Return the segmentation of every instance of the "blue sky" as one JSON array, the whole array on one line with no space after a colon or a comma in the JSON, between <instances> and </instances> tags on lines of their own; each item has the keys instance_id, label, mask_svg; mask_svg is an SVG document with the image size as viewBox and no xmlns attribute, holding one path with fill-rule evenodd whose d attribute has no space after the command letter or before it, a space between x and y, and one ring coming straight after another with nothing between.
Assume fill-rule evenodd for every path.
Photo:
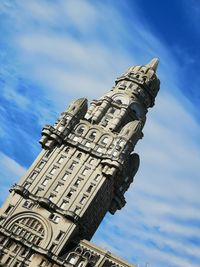
<instances>
[{"instance_id":1,"label":"blue sky","mask_svg":"<svg viewBox=\"0 0 200 267\"><path fill-rule=\"evenodd\" d=\"M8 193L9 187L24 173L41 149L38 143L42 126L46 123L53 123L61 111L75 98L86 96L89 100L99 97L113 86L114 79L121 74L130 66L136 64L144 64L155 56L160 58L158 73L161 80L161 89L157 98L155 107L149 112L143 138L136 147L141 159L141 166L134 183L126 194L127 204L125 208L114 216L107 215L93 239L95 243L142 267L146 265L154 267L200 267L200 203L199 192L200 180L199 176L200 162L200 115L199 111L200 97L198 87L200 83L199 68L200 57L199 46L200 32L199 28L200 6L198 0L150 1L144 0L126 1L112 0L108 1L60 0L52 1L38 0L0 0L0 93L0 185L1 191L0 200L1 204Z\"/></svg>"}]
</instances>

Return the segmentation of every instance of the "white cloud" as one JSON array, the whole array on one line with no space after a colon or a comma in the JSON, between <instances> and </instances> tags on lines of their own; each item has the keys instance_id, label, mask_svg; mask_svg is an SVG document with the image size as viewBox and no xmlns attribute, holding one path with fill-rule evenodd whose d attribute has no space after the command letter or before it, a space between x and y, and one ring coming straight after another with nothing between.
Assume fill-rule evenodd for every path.
<instances>
[{"instance_id":1,"label":"white cloud","mask_svg":"<svg viewBox=\"0 0 200 267\"><path fill-rule=\"evenodd\" d=\"M22 166L21 166L15 161L7 156L1 152L0 153L0 179L1 189L0 202L2 202L5 198L8 193L8 191L9 187L17 181L22 174L24 174L25 170Z\"/></svg>"}]
</instances>

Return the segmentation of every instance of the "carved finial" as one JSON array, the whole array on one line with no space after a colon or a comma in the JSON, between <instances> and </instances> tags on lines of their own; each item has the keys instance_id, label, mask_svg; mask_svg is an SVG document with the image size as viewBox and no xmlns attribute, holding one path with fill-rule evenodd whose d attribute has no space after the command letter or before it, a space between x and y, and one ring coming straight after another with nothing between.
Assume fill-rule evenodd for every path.
<instances>
[{"instance_id":1,"label":"carved finial","mask_svg":"<svg viewBox=\"0 0 200 267\"><path fill-rule=\"evenodd\" d=\"M156 72L159 61L159 59L157 58L153 58L146 66L150 67L152 69Z\"/></svg>"}]
</instances>

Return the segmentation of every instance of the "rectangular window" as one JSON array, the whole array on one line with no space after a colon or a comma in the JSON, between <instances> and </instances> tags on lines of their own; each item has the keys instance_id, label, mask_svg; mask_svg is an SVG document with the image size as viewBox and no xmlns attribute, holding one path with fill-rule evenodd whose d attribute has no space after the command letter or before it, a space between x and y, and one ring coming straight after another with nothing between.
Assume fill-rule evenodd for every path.
<instances>
[{"instance_id":1,"label":"rectangular window","mask_svg":"<svg viewBox=\"0 0 200 267\"><path fill-rule=\"evenodd\" d=\"M8 214L11 210L13 206L11 205L10 204L6 210L5 209L5 214Z\"/></svg>"},{"instance_id":2,"label":"rectangular window","mask_svg":"<svg viewBox=\"0 0 200 267\"><path fill-rule=\"evenodd\" d=\"M14 248L13 252L16 253L19 251L20 247L19 245L16 245Z\"/></svg>"},{"instance_id":3,"label":"rectangular window","mask_svg":"<svg viewBox=\"0 0 200 267\"><path fill-rule=\"evenodd\" d=\"M41 161L38 166L39 169L42 169L44 167L45 163L44 161Z\"/></svg>"},{"instance_id":4,"label":"rectangular window","mask_svg":"<svg viewBox=\"0 0 200 267\"><path fill-rule=\"evenodd\" d=\"M102 148L100 147L98 147L97 150L97 152L101 153L102 152Z\"/></svg>"},{"instance_id":5,"label":"rectangular window","mask_svg":"<svg viewBox=\"0 0 200 267\"><path fill-rule=\"evenodd\" d=\"M74 266L77 261L78 257L73 255L70 259L69 262L70 264Z\"/></svg>"},{"instance_id":6,"label":"rectangular window","mask_svg":"<svg viewBox=\"0 0 200 267\"><path fill-rule=\"evenodd\" d=\"M20 262L16 262L14 265L14 267L19 267L20 266Z\"/></svg>"},{"instance_id":7,"label":"rectangular window","mask_svg":"<svg viewBox=\"0 0 200 267\"><path fill-rule=\"evenodd\" d=\"M91 146L91 142L86 142L85 145L86 147L90 147Z\"/></svg>"},{"instance_id":8,"label":"rectangular window","mask_svg":"<svg viewBox=\"0 0 200 267\"><path fill-rule=\"evenodd\" d=\"M60 217L54 214L50 214L49 217L49 219L55 222L56 223L58 223L60 219Z\"/></svg>"},{"instance_id":9,"label":"rectangular window","mask_svg":"<svg viewBox=\"0 0 200 267\"><path fill-rule=\"evenodd\" d=\"M4 244L6 240L6 238L2 236L0 238L0 244Z\"/></svg>"},{"instance_id":10,"label":"rectangular window","mask_svg":"<svg viewBox=\"0 0 200 267\"><path fill-rule=\"evenodd\" d=\"M25 183L24 186L24 188L28 189L30 185L30 183Z\"/></svg>"},{"instance_id":11,"label":"rectangular window","mask_svg":"<svg viewBox=\"0 0 200 267\"><path fill-rule=\"evenodd\" d=\"M50 150L48 150L45 155L46 158L47 156L47 159L50 155L52 151Z\"/></svg>"},{"instance_id":12,"label":"rectangular window","mask_svg":"<svg viewBox=\"0 0 200 267\"><path fill-rule=\"evenodd\" d=\"M10 248L11 247L13 243L12 240L9 239L6 244L5 246L6 248Z\"/></svg>"},{"instance_id":13,"label":"rectangular window","mask_svg":"<svg viewBox=\"0 0 200 267\"><path fill-rule=\"evenodd\" d=\"M33 207L33 203L31 201L27 200L26 200L23 205L23 207L28 208L26 209L31 209Z\"/></svg>"},{"instance_id":14,"label":"rectangular window","mask_svg":"<svg viewBox=\"0 0 200 267\"><path fill-rule=\"evenodd\" d=\"M59 165L60 164L63 162L64 158L62 155L58 161Z\"/></svg>"},{"instance_id":15,"label":"rectangular window","mask_svg":"<svg viewBox=\"0 0 200 267\"><path fill-rule=\"evenodd\" d=\"M75 136L74 136L73 140L76 141L80 140L79 139L79 137Z\"/></svg>"},{"instance_id":16,"label":"rectangular window","mask_svg":"<svg viewBox=\"0 0 200 267\"><path fill-rule=\"evenodd\" d=\"M82 175L86 175L89 169L87 168L86 168L82 171Z\"/></svg>"},{"instance_id":17,"label":"rectangular window","mask_svg":"<svg viewBox=\"0 0 200 267\"><path fill-rule=\"evenodd\" d=\"M62 178L63 181L66 181L69 175L69 173L65 173L63 177Z\"/></svg>"},{"instance_id":18,"label":"rectangular window","mask_svg":"<svg viewBox=\"0 0 200 267\"><path fill-rule=\"evenodd\" d=\"M80 201L80 204L83 204L85 202L86 198L87 197L83 196Z\"/></svg>"},{"instance_id":19,"label":"rectangular window","mask_svg":"<svg viewBox=\"0 0 200 267\"><path fill-rule=\"evenodd\" d=\"M55 167L53 167L50 172L51 175L52 173L52 175L56 172L57 168Z\"/></svg>"},{"instance_id":20,"label":"rectangular window","mask_svg":"<svg viewBox=\"0 0 200 267\"><path fill-rule=\"evenodd\" d=\"M74 210L74 213L77 213L81 208L77 206L76 207Z\"/></svg>"},{"instance_id":21,"label":"rectangular window","mask_svg":"<svg viewBox=\"0 0 200 267\"><path fill-rule=\"evenodd\" d=\"M79 183L80 185L81 179L77 179L75 183L74 182L74 186L78 187Z\"/></svg>"},{"instance_id":22,"label":"rectangular window","mask_svg":"<svg viewBox=\"0 0 200 267\"><path fill-rule=\"evenodd\" d=\"M55 195L50 195L49 198L50 202L51 201L54 199Z\"/></svg>"},{"instance_id":23,"label":"rectangular window","mask_svg":"<svg viewBox=\"0 0 200 267\"><path fill-rule=\"evenodd\" d=\"M36 178L37 174L37 172L33 172L30 176L29 178L33 180L34 179Z\"/></svg>"},{"instance_id":24,"label":"rectangular window","mask_svg":"<svg viewBox=\"0 0 200 267\"><path fill-rule=\"evenodd\" d=\"M76 164L76 162L74 162L70 165L69 169L72 170L73 170Z\"/></svg>"},{"instance_id":25,"label":"rectangular window","mask_svg":"<svg viewBox=\"0 0 200 267\"><path fill-rule=\"evenodd\" d=\"M22 258L23 257L27 255L28 251L28 249L26 248L24 248L21 253Z\"/></svg>"},{"instance_id":26,"label":"rectangular window","mask_svg":"<svg viewBox=\"0 0 200 267\"><path fill-rule=\"evenodd\" d=\"M100 178L100 173L99 175L98 173L94 179L97 183L98 182Z\"/></svg>"},{"instance_id":27,"label":"rectangular window","mask_svg":"<svg viewBox=\"0 0 200 267\"><path fill-rule=\"evenodd\" d=\"M64 233L65 232L60 231L56 238L57 241L60 240Z\"/></svg>"},{"instance_id":28,"label":"rectangular window","mask_svg":"<svg viewBox=\"0 0 200 267\"><path fill-rule=\"evenodd\" d=\"M54 192L59 192L59 191L61 187L60 183L59 186L58 184L54 190L56 191Z\"/></svg>"},{"instance_id":29,"label":"rectangular window","mask_svg":"<svg viewBox=\"0 0 200 267\"><path fill-rule=\"evenodd\" d=\"M43 181L42 185L45 186L48 184L49 179L47 178Z\"/></svg>"},{"instance_id":30,"label":"rectangular window","mask_svg":"<svg viewBox=\"0 0 200 267\"><path fill-rule=\"evenodd\" d=\"M72 198L71 197L74 192L73 190L70 190L68 194L67 195L68 198Z\"/></svg>"},{"instance_id":31,"label":"rectangular window","mask_svg":"<svg viewBox=\"0 0 200 267\"><path fill-rule=\"evenodd\" d=\"M39 266L41 267L45 267L47 262L45 261L47 260L42 260Z\"/></svg>"},{"instance_id":32,"label":"rectangular window","mask_svg":"<svg viewBox=\"0 0 200 267\"><path fill-rule=\"evenodd\" d=\"M49 250L51 251L54 250L54 249L56 245L54 244L52 244Z\"/></svg>"},{"instance_id":33,"label":"rectangular window","mask_svg":"<svg viewBox=\"0 0 200 267\"><path fill-rule=\"evenodd\" d=\"M92 191L93 187L93 185L90 185L87 190L86 192L90 193Z\"/></svg>"},{"instance_id":34,"label":"rectangular window","mask_svg":"<svg viewBox=\"0 0 200 267\"><path fill-rule=\"evenodd\" d=\"M64 209L66 207L67 203L67 201L63 201L60 207L62 209Z\"/></svg>"},{"instance_id":35,"label":"rectangular window","mask_svg":"<svg viewBox=\"0 0 200 267\"><path fill-rule=\"evenodd\" d=\"M7 264L8 265L11 261L11 257L10 257L6 260L5 264Z\"/></svg>"},{"instance_id":36,"label":"rectangular window","mask_svg":"<svg viewBox=\"0 0 200 267\"><path fill-rule=\"evenodd\" d=\"M38 188L35 193L35 195L39 194L42 190L41 188Z\"/></svg>"}]
</instances>

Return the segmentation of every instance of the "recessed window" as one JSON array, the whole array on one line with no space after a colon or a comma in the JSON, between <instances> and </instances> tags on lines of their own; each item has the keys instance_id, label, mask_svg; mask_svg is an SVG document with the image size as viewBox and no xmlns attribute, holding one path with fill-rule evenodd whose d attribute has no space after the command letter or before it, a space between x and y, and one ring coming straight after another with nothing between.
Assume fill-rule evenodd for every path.
<instances>
[{"instance_id":1,"label":"recessed window","mask_svg":"<svg viewBox=\"0 0 200 267\"><path fill-rule=\"evenodd\" d=\"M61 238L64 234L64 232L60 231L56 238L57 241L61 239Z\"/></svg>"},{"instance_id":2,"label":"recessed window","mask_svg":"<svg viewBox=\"0 0 200 267\"><path fill-rule=\"evenodd\" d=\"M53 201L53 200L55 197L55 195L50 195L49 200L52 201Z\"/></svg>"},{"instance_id":3,"label":"recessed window","mask_svg":"<svg viewBox=\"0 0 200 267\"><path fill-rule=\"evenodd\" d=\"M59 191L61 187L60 183L59 186L58 184L54 190L57 192L59 192Z\"/></svg>"},{"instance_id":4,"label":"recessed window","mask_svg":"<svg viewBox=\"0 0 200 267\"><path fill-rule=\"evenodd\" d=\"M90 185L87 190L86 192L90 193L92 191L93 187L93 185Z\"/></svg>"},{"instance_id":5,"label":"recessed window","mask_svg":"<svg viewBox=\"0 0 200 267\"><path fill-rule=\"evenodd\" d=\"M101 142L102 142L102 144L106 145L107 144L109 139L107 138L109 137L104 137Z\"/></svg>"},{"instance_id":6,"label":"recessed window","mask_svg":"<svg viewBox=\"0 0 200 267\"><path fill-rule=\"evenodd\" d=\"M80 159L82 155L82 153L78 153L77 155L77 159L78 157Z\"/></svg>"},{"instance_id":7,"label":"recessed window","mask_svg":"<svg viewBox=\"0 0 200 267\"><path fill-rule=\"evenodd\" d=\"M72 170L73 170L76 164L76 162L74 162L70 165L69 169Z\"/></svg>"},{"instance_id":8,"label":"recessed window","mask_svg":"<svg viewBox=\"0 0 200 267\"><path fill-rule=\"evenodd\" d=\"M53 243L49 249L49 251L55 250L53 249L57 246L54 244Z\"/></svg>"},{"instance_id":9,"label":"recessed window","mask_svg":"<svg viewBox=\"0 0 200 267\"><path fill-rule=\"evenodd\" d=\"M43 189L39 188L35 191L35 195L39 194L42 190Z\"/></svg>"},{"instance_id":10,"label":"recessed window","mask_svg":"<svg viewBox=\"0 0 200 267\"><path fill-rule=\"evenodd\" d=\"M67 201L63 201L60 207L62 209L64 209L66 207L67 203Z\"/></svg>"},{"instance_id":11,"label":"recessed window","mask_svg":"<svg viewBox=\"0 0 200 267\"><path fill-rule=\"evenodd\" d=\"M27 255L28 251L28 249L26 248L24 248L21 253L22 258L23 257Z\"/></svg>"},{"instance_id":12,"label":"recessed window","mask_svg":"<svg viewBox=\"0 0 200 267\"><path fill-rule=\"evenodd\" d=\"M13 241L9 239L6 244L5 246L6 248L10 248L12 246L13 242Z\"/></svg>"},{"instance_id":13,"label":"recessed window","mask_svg":"<svg viewBox=\"0 0 200 267\"><path fill-rule=\"evenodd\" d=\"M33 180L34 179L36 178L37 174L37 172L33 172L30 176L29 178Z\"/></svg>"},{"instance_id":14,"label":"recessed window","mask_svg":"<svg viewBox=\"0 0 200 267\"><path fill-rule=\"evenodd\" d=\"M68 198L72 198L71 197L74 192L74 190L70 190L67 195Z\"/></svg>"},{"instance_id":15,"label":"recessed window","mask_svg":"<svg viewBox=\"0 0 200 267\"><path fill-rule=\"evenodd\" d=\"M42 169L44 167L45 163L44 161L41 161L38 166L39 169Z\"/></svg>"},{"instance_id":16,"label":"recessed window","mask_svg":"<svg viewBox=\"0 0 200 267\"><path fill-rule=\"evenodd\" d=\"M68 147L67 146L64 150L65 152L69 152L70 148Z\"/></svg>"},{"instance_id":17,"label":"recessed window","mask_svg":"<svg viewBox=\"0 0 200 267\"><path fill-rule=\"evenodd\" d=\"M24 188L28 189L30 185L30 183L25 183L24 186Z\"/></svg>"},{"instance_id":18,"label":"recessed window","mask_svg":"<svg viewBox=\"0 0 200 267\"><path fill-rule=\"evenodd\" d=\"M80 184L81 180L82 179L77 179L75 183L74 182L74 186L76 186L76 187Z\"/></svg>"},{"instance_id":19,"label":"recessed window","mask_svg":"<svg viewBox=\"0 0 200 267\"><path fill-rule=\"evenodd\" d=\"M109 112L112 114L114 114L116 110L116 109L112 107L113 108L110 108Z\"/></svg>"},{"instance_id":20,"label":"recessed window","mask_svg":"<svg viewBox=\"0 0 200 267\"><path fill-rule=\"evenodd\" d=\"M4 263L8 265L11 261L12 258L10 256L6 261L6 262Z\"/></svg>"},{"instance_id":21,"label":"recessed window","mask_svg":"<svg viewBox=\"0 0 200 267\"><path fill-rule=\"evenodd\" d=\"M45 186L48 184L49 179L47 178L43 181L42 185Z\"/></svg>"},{"instance_id":22,"label":"recessed window","mask_svg":"<svg viewBox=\"0 0 200 267\"><path fill-rule=\"evenodd\" d=\"M23 207L28 208L26 209L31 209L33 207L33 203L31 201L27 200L26 200L23 205Z\"/></svg>"},{"instance_id":23,"label":"recessed window","mask_svg":"<svg viewBox=\"0 0 200 267\"><path fill-rule=\"evenodd\" d=\"M84 126L80 126L77 130L78 135L79 134L82 134L84 131Z\"/></svg>"},{"instance_id":24,"label":"recessed window","mask_svg":"<svg viewBox=\"0 0 200 267\"><path fill-rule=\"evenodd\" d=\"M55 222L56 223L58 223L60 219L60 217L54 214L50 214L49 217L49 219Z\"/></svg>"},{"instance_id":25,"label":"recessed window","mask_svg":"<svg viewBox=\"0 0 200 267\"><path fill-rule=\"evenodd\" d=\"M12 205L9 205L7 209L5 210L5 214L8 214L11 210L13 207Z\"/></svg>"},{"instance_id":26,"label":"recessed window","mask_svg":"<svg viewBox=\"0 0 200 267\"><path fill-rule=\"evenodd\" d=\"M92 164L93 164L95 160L94 159L90 159L89 163Z\"/></svg>"},{"instance_id":27,"label":"recessed window","mask_svg":"<svg viewBox=\"0 0 200 267\"><path fill-rule=\"evenodd\" d=\"M66 181L69 175L69 173L65 173L63 177L62 178L63 181Z\"/></svg>"},{"instance_id":28,"label":"recessed window","mask_svg":"<svg viewBox=\"0 0 200 267\"><path fill-rule=\"evenodd\" d=\"M19 267L21 263L17 261L14 265L14 267Z\"/></svg>"},{"instance_id":29,"label":"recessed window","mask_svg":"<svg viewBox=\"0 0 200 267\"><path fill-rule=\"evenodd\" d=\"M60 164L64 161L64 157L63 156L59 158L61 159L58 160L59 165Z\"/></svg>"},{"instance_id":30,"label":"recessed window","mask_svg":"<svg viewBox=\"0 0 200 267\"><path fill-rule=\"evenodd\" d=\"M91 146L91 142L86 142L85 145L86 147L90 147Z\"/></svg>"},{"instance_id":31,"label":"recessed window","mask_svg":"<svg viewBox=\"0 0 200 267\"><path fill-rule=\"evenodd\" d=\"M106 127L109 121L108 118L104 118L104 119L101 124L102 124L102 126Z\"/></svg>"},{"instance_id":32,"label":"recessed window","mask_svg":"<svg viewBox=\"0 0 200 267\"><path fill-rule=\"evenodd\" d=\"M78 141L79 139L79 137L75 136L73 138L74 141Z\"/></svg>"},{"instance_id":33,"label":"recessed window","mask_svg":"<svg viewBox=\"0 0 200 267\"><path fill-rule=\"evenodd\" d=\"M58 130L60 131L64 131L62 130L66 127L65 126L61 124L60 126L59 124Z\"/></svg>"},{"instance_id":34,"label":"recessed window","mask_svg":"<svg viewBox=\"0 0 200 267\"><path fill-rule=\"evenodd\" d=\"M84 204L84 203L86 199L86 198L87 197L83 196L80 201L80 204Z\"/></svg>"},{"instance_id":35,"label":"recessed window","mask_svg":"<svg viewBox=\"0 0 200 267\"><path fill-rule=\"evenodd\" d=\"M77 255L75 257L74 255L70 257L69 262L71 265L75 265L75 263L76 263L78 258Z\"/></svg>"},{"instance_id":36,"label":"recessed window","mask_svg":"<svg viewBox=\"0 0 200 267\"><path fill-rule=\"evenodd\" d=\"M94 179L95 181L99 181L100 177L100 173L99 175L98 173Z\"/></svg>"},{"instance_id":37,"label":"recessed window","mask_svg":"<svg viewBox=\"0 0 200 267\"><path fill-rule=\"evenodd\" d=\"M97 150L97 152L101 153L102 152L102 148L100 147L98 147Z\"/></svg>"},{"instance_id":38,"label":"recessed window","mask_svg":"<svg viewBox=\"0 0 200 267\"><path fill-rule=\"evenodd\" d=\"M0 238L0 244L4 244L6 240L6 238L2 236Z\"/></svg>"},{"instance_id":39,"label":"recessed window","mask_svg":"<svg viewBox=\"0 0 200 267\"><path fill-rule=\"evenodd\" d=\"M41 267L45 267L47 263L47 261L46 260L42 260L39 266Z\"/></svg>"},{"instance_id":40,"label":"recessed window","mask_svg":"<svg viewBox=\"0 0 200 267\"><path fill-rule=\"evenodd\" d=\"M45 155L46 158L47 156L47 159L50 155L52 151L53 150L48 150Z\"/></svg>"},{"instance_id":41,"label":"recessed window","mask_svg":"<svg viewBox=\"0 0 200 267\"><path fill-rule=\"evenodd\" d=\"M113 153L113 157L114 155L115 157L120 153L118 151L114 151Z\"/></svg>"},{"instance_id":42,"label":"recessed window","mask_svg":"<svg viewBox=\"0 0 200 267\"><path fill-rule=\"evenodd\" d=\"M57 168L55 167L53 167L50 172L51 175L52 173L52 175L56 172Z\"/></svg>"},{"instance_id":43,"label":"recessed window","mask_svg":"<svg viewBox=\"0 0 200 267\"><path fill-rule=\"evenodd\" d=\"M74 210L74 213L76 213L82 208L77 206L76 207Z\"/></svg>"},{"instance_id":44,"label":"recessed window","mask_svg":"<svg viewBox=\"0 0 200 267\"><path fill-rule=\"evenodd\" d=\"M89 169L87 168L86 168L82 171L82 175L86 175Z\"/></svg>"},{"instance_id":45,"label":"recessed window","mask_svg":"<svg viewBox=\"0 0 200 267\"><path fill-rule=\"evenodd\" d=\"M94 131L90 133L89 138L93 140L94 140L96 136L96 132Z\"/></svg>"}]
</instances>

